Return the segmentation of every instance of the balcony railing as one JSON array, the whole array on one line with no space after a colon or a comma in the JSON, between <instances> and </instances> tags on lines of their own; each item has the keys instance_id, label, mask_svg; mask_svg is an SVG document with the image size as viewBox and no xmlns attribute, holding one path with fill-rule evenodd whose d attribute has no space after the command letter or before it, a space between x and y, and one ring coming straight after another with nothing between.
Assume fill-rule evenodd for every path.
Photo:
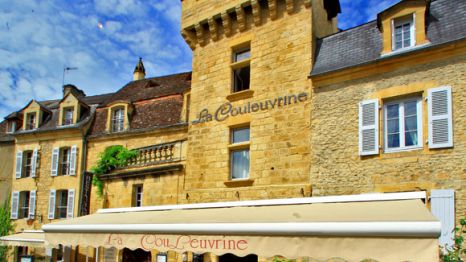
<instances>
[{"instance_id":1,"label":"balcony railing","mask_svg":"<svg viewBox=\"0 0 466 262\"><path fill-rule=\"evenodd\" d=\"M124 165L119 167L118 169L123 169L135 167L139 167L150 166L168 163L179 162L182 157L182 141L176 141L176 142L154 145L146 147L135 149L138 153L137 156L131 159Z\"/></svg>"}]
</instances>

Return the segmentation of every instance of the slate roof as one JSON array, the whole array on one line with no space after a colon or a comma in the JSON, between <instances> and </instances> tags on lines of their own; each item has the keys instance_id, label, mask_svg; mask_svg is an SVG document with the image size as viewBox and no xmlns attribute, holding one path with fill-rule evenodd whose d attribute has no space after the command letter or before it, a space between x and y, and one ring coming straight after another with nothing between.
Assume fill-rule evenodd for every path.
<instances>
[{"instance_id":1,"label":"slate roof","mask_svg":"<svg viewBox=\"0 0 466 262\"><path fill-rule=\"evenodd\" d=\"M375 62L379 60L386 59L394 55L381 57L382 45L382 35L377 26L377 20L326 37L318 40L317 45L315 62L310 76L315 76L356 66ZM431 43L424 48L429 48L466 38L466 0L433 0L430 4L430 11L427 17L427 37ZM423 48L408 50L406 53L419 51ZM400 51L399 55L405 54Z\"/></svg>"}]
</instances>

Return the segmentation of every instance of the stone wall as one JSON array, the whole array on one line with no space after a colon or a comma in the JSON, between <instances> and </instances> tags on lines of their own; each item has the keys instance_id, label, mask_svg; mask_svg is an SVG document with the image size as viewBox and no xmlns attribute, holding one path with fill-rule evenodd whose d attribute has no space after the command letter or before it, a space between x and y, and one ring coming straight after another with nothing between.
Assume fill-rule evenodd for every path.
<instances>
[{"instance_id":1,"label":"stone wall","mask_svg":"<svg viewBox=\"0 0 466 262\"><path fill-rule=\"evenodd\" d=\"M309 181L310 157L310 100L308 96L302 102L276 105L264 110L231 116L223 121L212 121L189 125L187 167L184 185L185 202L203 202L294 197L310 196L311 192ZM221 34L217 40L205 39L205 45L198 45L193 52L193 74L192 79L190 119L199 119L201 110L206 109L212 114L231 97L232 77L232 52L235 47L250 42L251 54L251 96L231 100L232 107L243 107L255 103L263 102L294 94L309 93L308 76L312 63L312 10L301 1L297 1L296 9L291 13L286 12L284 3L278 2L276 19L263 17L261 25L257 26L248 19L247 30L240 32L237 23L233 21L233 34L228 37ZM245 183L230 183L229 147L230 143L230 128L249 124L251 133L250 144L250 180Z\"/></svg>"},{"instance_id":2,"label":"stone wall","mask_svg":"<svg viewBox=\"0 0 466 262\"><path fill-rule=\"evenodd\" d=\"M14 171L14 165L13 167L15 153L14 152L14 143L0 143L0 156L1 160L0 167L0 205L1 205L10 199L11 193L11 183Z\"/></svg>"},{"instance_id":3,"label":"stone wall","mask_svg":"<svg viewBox=\"0 0 466 262\"><path fill-rule=\"evenodd\" d=\"M174 172L158 175L149 175L140 177L126 178L118 178L105 181L104 193L107 194L99 198L95 187L92 188L91 197L91 213L95 213L100 208L130 207L132 203L132 199L133 185L143 185L143 206L167 204L177 204L179 188L184 173L184 169L179 172ZM125 134L110 135L105 137L91 138L88 143L87 168L88 172L97 163L100 154L108 147L114 145L121 145L129 149L135 149L165 143L183 140L186 140L186 127L172 127L143 133L124 135ZM173 164L180 164L184 165L186 156L186 142L181 145L181 161ZM136 169L139 171L156 166L148 166ZM163 165L169 165L169 163Z\"/></svg>"},{"instance_id":4,"label":"stone wall","mask_svg":"<svg viewBox=\"0 0 466 262\"><path fill-rule=\"evenodd\" d=\"M466 174L466 84L466 56L461 53L451 57L412 66L404 66L394 63L390 72L374 74L359 79L343 81L328 85L313 87L311 128L312 133L310 142L313 148L311 155L311 180L314 196L368 193L375 192L394 192L439 189L454 189L456 193L456 217L463 217L466 211L466 192L465 188ZM448 149L430 150L426 144L419 150L394 153L384 153L382 148L379 155L364 157L358 156L358 103L363 100L377 98L382 102L391 99L415 95L426 97L428 88L450 85L452 89L453 110L454 148ZM427 101L423 99L423 141L427 141ZM380 130L383 130L383 117L380 113ZM384 141L382 134L379 141Z\"/></svg>"}]
</instances>

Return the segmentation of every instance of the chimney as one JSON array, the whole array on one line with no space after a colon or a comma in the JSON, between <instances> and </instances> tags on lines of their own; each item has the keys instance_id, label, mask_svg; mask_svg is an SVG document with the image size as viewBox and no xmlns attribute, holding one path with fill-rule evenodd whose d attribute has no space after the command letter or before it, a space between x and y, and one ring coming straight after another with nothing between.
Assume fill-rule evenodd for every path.
<instances>
[{"instance_id":1,"label":"chimney","mask_svg":"<svg viewBox=\"0 0 466 262\"><path fill-rule=\"evenodd\" d=\"M142 60L142 58L139 58L139 61L134 70L133 75L133 80L135 81L145 79L145 69Z\"/></svg>"}]
</instances>

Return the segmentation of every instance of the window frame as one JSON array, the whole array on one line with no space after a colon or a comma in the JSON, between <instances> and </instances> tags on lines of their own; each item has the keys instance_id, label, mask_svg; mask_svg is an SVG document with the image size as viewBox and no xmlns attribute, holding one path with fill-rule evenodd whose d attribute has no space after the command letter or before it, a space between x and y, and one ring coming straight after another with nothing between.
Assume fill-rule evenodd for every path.
<instances>
[{"instance_id":1,"label":"window frame","mask_svg":"<svg viewBox=\"0 0 466 262\"><path fill-rule=\"evenodd\" d=\"M68 208L68 204L69 190L65 189L61 190L57 190L56 193L55 213L55 219L66 219L67 217ZM60 215L62 211L63 213L63 209L65 210L64 215L64 217L61 217ZM63 206L63 199L65 199L65 203Z\"/></svg>"},{"instance_id":2,"label":"window frame","mask_svg":"<svg viewBox=\"0 0 466 262\"><path fill-rule=\"evenodd\" d=\"M415 13L396 18L395 17L392 21L392 51L396 52L412 48L416 45L416 38L415 40L416 35L415 30L416 32L415 23ZM410 38L410 42L409 46L404 46L404 39L403 28L405 24L406 24L409 23ZM402 47L398 48L396 48L396 44L397 40L396 35L396 27L401 26L402 31L401 35L402 39L401 38Z\"/></svg>"},{"instance_id":3,"label":"window frame","mask_svg":"<svg viewBox=\"0 0 466 262\"><path fill-rule=\"evenodd\" d=\"M37 112L30 112L26 114L26 121L25 130L33 130L37 128ZM32 116L34 121L33 120L31 124L31 122Z\"/></svg>"},{"instance_id":4,"label":"window frame","mask_svg":"<svg viewBox=\"0 0 466 262\"><path fill-rule=\"evenodd\" d=\"M63 126L72 125L74 124L74 107L64 107L62 113L62 124ZM71 119L68 119L67 116L68 116L67 113L70 112L71 112Z\"/></svg>"},{"instance_id":5,"label":"window frame","mask_svg":"<svg viewBox=\"0 0 466 262\"><path fill-rule=\"evenodd\" d=\"M25 150L27 151L23 151L23 154L21 178L27 178L32 177L33 158L34 151L30 150Z\"/></svg>"},{"instance_id":6,"label":"window frame","mask_svg":"<svg viewBox=\"0 0 466 262\"><path fill-rule=\"evenodd\" d=\"M28 219L29 217L29 213L30 205L29 207L30 201L30 191L21 191L19 195L18 214L18 219Z\"/></svg>"},{"instance_id":7,"label":"window frame","mask_svg":"<svg viewBox=\"0 0 466 262\"><path fill-rule=\"evenodd\" d=\"M249 125L245 126L241 126L230 128L230 132L229 161L230 166L229 169L229 179L230 181L234 181L249 180L251 176L250 169L250 165L251 161L250 156L250 142L251 138L250 133L251 130ZM234 158L234 154L238 152L243 152L246 151L248 155L248 168L246 177L242 177L236 178L233 177L234 173L234 163L233 165ZM248 140L236 142L234 142L234 136L236 131L245 130L249 130Z\"/></svg>"},{"instance_id":8,"label":"window frame","mask_svg":"<svg viewBox=\"0 0 466 262\"><path fill-rule=\"evenodd\" d=\"M16 121L8 121L7 132L5 133L11 134L16 132L16 128L17 124Z\"/></svg>"},{"instance_id":9,"label":"window frame","mask_svg":"<svg viewBox=\"0 0 466 262\"><path fill-rule=\"evenodd\" d=\"M143 184L136 184L138 185L133 185L133 201L132 206L135 207L142 207L143 199ZM137 198L140 197L139 199ZM140 188L140 192L139 190Z\"/></svg>"},{"instance_id":10,"label":"window frame","mask_svg":"<svg viewBox=\"0 0 466 262\"><path fill-rule=\"evenodd\" d=\"M413 96L411 97L394 100L384 103L383 108L383 130L384 152L387 153L407 151L414 150L423 149L423 111L422 96ZM404 107L406 103L416 101L416 109L417 129L418 141L417 145L406 146L405 135L406 131L405 122L405 112ZM399 147L393 148L388 148L388 118L387 116L388 112L387 108L391 105L398 105L398 111L399 139Z\"/></svg>"},{"instance_id":11,"label":"window frame","mask_svg":"<svg viewBox=\"0 0 466 262\"><path fill-rule=\"evenodd\" d=\"M66 176L70 175L71 163L71 147L63 147L59 149L59 164L58 169L57 176ZM65 152L67 152L67 158L65 162L65 159ZM66 171L64 174L63 172L65 166L66 167Z\"/></svg>"},{"instance_id":12,"label":"window frame","mask_svg":"<svg viewBox=\"0 0 466 262\"><path fill-rule=\"evenodd\" d=\"M111 109L110 130L113 133L123 132L125 129L125 107L121 106L118 106ZM121 115L116 116L116 112L119 112L121 109ZM119 129L116 129L117 125L115 124L118 124Z\"/></svg>"},{"instance_id":13,"label":"window frame","mask_svg":"<svg viewBox=\"0 0 466 262\"><path fill-rule=\"evenodd\" d=\"M232 82L231 87L231 92L232 94L241 92L249 90L251 90L251 47L249 42L246 44L244 44L239 47L235 48L232 49L232 55L231 60L232 58L231 71ZM248 68L249 72L248 87L240 90L237 89L237 78L239 77L236 72ZM238 59L238 55L246 53L247 51L248 55L242 59Z\"/></svg>"}]
</instances>

